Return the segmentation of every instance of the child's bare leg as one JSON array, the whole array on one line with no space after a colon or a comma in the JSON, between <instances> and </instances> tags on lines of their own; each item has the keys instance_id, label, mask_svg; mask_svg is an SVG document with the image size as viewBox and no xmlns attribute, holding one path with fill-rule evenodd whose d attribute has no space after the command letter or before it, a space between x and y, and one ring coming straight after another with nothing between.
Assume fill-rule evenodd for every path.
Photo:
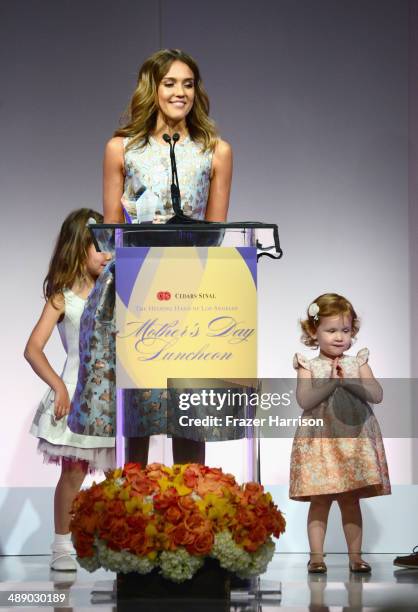
<instances>
[{"instance_id":1,"label":"child's bare leg","mask_svg":"<svg viewBox=\"0 0 418 612\"><path fill-rule=\"evenodd\" d=\"M357 495L352 493L343 493L337 499L341 512L343 528L348 550L349 556L351 562L361 562L362 534L362 517L359 499Z\"/></svg>"},{"instance_id":2,"label":"child's bare leg","mask_svg":"<svg viewBox=\"0 0 418 612\"><path fill-rule=\"evenodd\" d=\"M60 478L55 489L54 504L54 512L55 530L56 534L69 534L70 513L72 502L79 491L86 475L88 464L84 461L71 461L63 459Z\"/></svg>"},{"instance_id":3,"label":"child's bare leg","mask_svg":"<svg viewBox=\"0 0 418 612\"><path fill-rule=\"evenodd\" d=\"M319 562L323 561L323 548L327 527L328 517L332 501L331 497L327 495L312 496L312 497L309 509L307 526L308 528L308 536L310 548L310 560L313 562Z\"/></svg>"},{"instance_id":4,"label":"child's bare leg","mask_svg":"<svg viewBox=\"0 0 418 612\"><path fill-rule=\"evenodd\" d=\"M71 540L71 535L69 531L71 507L74 499L81 487L87 471L88 463L84 461L73 461L63 458L62 462L61 475L55 490L54 503L55 536L51 546L52 552L52 556L50 562L50 566L53 570L62 571L76 571L77 565L75 561L71 556L73 550Z\"/></svg>"}]
</instances>

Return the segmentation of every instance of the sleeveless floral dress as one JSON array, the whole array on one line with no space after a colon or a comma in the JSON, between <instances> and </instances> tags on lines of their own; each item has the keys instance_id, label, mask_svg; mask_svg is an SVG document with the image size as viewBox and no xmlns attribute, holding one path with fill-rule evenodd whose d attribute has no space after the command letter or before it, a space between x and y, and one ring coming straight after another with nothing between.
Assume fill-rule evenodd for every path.
<instances>
[{"instance_id":1,"label":"sleeveless floral dress","mask_svg":"<svg viewBox=\"0 0 418 612\"><path fill-rule=\"evenodd\" d=\"M171 167L168 143L159 142L150 136L149 143L142 147L129 148L129 139L124 139L125 176L122 203L127 221L139 223L145 222L166 223L174 214L171 202ZM209 192L212 161L212 152L203 150L199 144L187 137L175 145L175 152L181 195L181 206L184 214L196 219L204 219Z\"/></svg>"},{"instance_id":2,"label":"sleeveless floral dress","mask_svg":"<svg viewBox=\"0 0 418 612\"><path fill-rule=\"evenodd\" d=\"M81 320L80 335L80 367L77 387L73 400L69 426L74 432L95 435L97 417L105 418L110 436L116 436L115 413L115 328L114 305L115 301L114 262L110 262L97 281ZM151 136L146 146L129 148L129 139L124 139L124 191L121 199L127 223L164 223L175 214L171 205L171 167L168 143L159 143ZM175 150L181 195L181 204L184 213L194 218L204 219L209 192L212 161L212 152L203 150L199 144L187 137L176 144ZM129 389L123 391L124 417L123 432L125 437L138 437L167 433L167 393L165 389ZM97 360L103 365L99 391L97 388L95 366ZM108 397L106 415L100 406L99 395Z\"/></svg>"},{"instance_id":3,"label":"sleeveless floral dress","mask_svg":"<svg viewBox=\"0 0 418 612\"><path fill-rule=\"evenodd\" d=\"M391 494L391 490L388 470L383 442L378 422L370 406L343 388L337 388L327 399L314 408L303 413L302 417L319 418L324 421L324 429L314 430L308 426L299 426L296 432L291 455L289 498L300 501L310 501L314 495L335 495L345 492L356 492L360 498ZM299 353L294 356L294 369L302 367L311 372L313 386L319 386L330 380L332 361L321 356L309 360ZM369 351L365 348L358 352L357 356L342 355L340 363L345 378L360 379L359 368L368 361Z\"/></svg>"}]
</instances>

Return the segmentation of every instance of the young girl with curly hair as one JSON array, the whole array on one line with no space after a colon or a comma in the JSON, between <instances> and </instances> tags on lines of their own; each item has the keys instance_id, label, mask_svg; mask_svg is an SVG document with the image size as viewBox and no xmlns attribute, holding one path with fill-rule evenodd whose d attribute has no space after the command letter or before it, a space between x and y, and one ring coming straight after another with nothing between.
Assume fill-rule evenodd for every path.
<instances>
[{"instance_id":1,"label":"young girl with curly hair","mask_svg":"<svg viewBox=\"0 0 418 612\"><path fill-rule=\"evenodd\" d=\"M383 443L379 427L369 403L377 404L382 401L382 390L368 364L369 352L365 347L354 356L346 354L359 330L360 322L352 304L342 295L330 293L317 297L308 307L306 319L301 321L302 340L306 346L319 349L319 354L311 360L298 353L294 356L294 366L298 374L297 401L304 411L303 416L318 419L316 427L300 426L296 432L291 455L290 484L290 499L310 502L308 517L308 535L310 550L309 572L326 573L323 549L330 507L334 499L338 503L341 513L343 529L348 549L350 571L370 573L371 567L361 558L362 538L362 517L360 505L361 498L390 494L390 484Z\"/></svg>"}]
</instances>

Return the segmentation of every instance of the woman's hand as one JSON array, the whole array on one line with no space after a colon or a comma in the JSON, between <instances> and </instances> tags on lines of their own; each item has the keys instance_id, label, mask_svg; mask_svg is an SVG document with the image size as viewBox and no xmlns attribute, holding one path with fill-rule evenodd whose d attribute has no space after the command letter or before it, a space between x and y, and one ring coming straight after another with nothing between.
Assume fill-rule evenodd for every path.
<instances>
[{"instance_id":1,"label":"woman's hand","mask_svg":"<svg viewBox=\"0 0 418 612\"><path fill-rule=\"evenodd\" d=\"M69 396L68 391L64 383L61 380L54 390L55 391L54 412L56 419L60 419L66 415L68 415L70 411L70 404L71 404Z\"/></svg>"}]
</instances>

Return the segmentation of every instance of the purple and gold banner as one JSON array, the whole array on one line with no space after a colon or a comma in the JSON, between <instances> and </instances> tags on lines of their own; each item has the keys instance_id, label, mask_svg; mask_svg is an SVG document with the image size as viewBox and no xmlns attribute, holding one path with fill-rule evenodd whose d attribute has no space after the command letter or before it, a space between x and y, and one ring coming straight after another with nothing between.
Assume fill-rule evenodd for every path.
<instances>
[{"instance_id":1,"label":"purple and gold banner","mask_svg":"<svg viewBox=\"0 0 418 612\"><path fill-rule=\"evenodd\" d=\"M256 251L255 247L132 247L116 249L116 253L117 387L122 388L165 388L168 378L255 378L257 374L257 343L256 328L257 320Z\"/></svg>"}]
</instances>

